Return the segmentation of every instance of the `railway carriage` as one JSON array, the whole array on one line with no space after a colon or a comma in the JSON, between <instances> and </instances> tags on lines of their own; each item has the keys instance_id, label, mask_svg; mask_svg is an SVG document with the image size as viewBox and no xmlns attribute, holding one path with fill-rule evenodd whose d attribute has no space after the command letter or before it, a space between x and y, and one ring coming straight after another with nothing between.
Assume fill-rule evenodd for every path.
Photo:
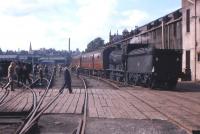
<instances>
[{"instance_id":1,"label":"railway carriage","mask_svg":"<svg viewBox=\"0 0 200 134\"><path fill-rule=\"evenodd\" d=\"M79 66L83 69L84 73L91 74L94 66L93 61L93 52L89 52L91 53L86 53L82 54L81 59L80 57L81 62L81 66Z\"/></svg>"},{"instance_id":2,"label":"railway carriage","mask_svg":"<svg viewBox=\"0 0 200 134\"><path fill-rule=\"evenodd\" d=\"M72 65L73 67L77 67L78 63L80 65L80 69L81 69L83 73L87 74L91 74L100 76L104 77L108 76L109 70L109 58L108 58L110 53L111 53L114 48L113 47L109 47L107 48L103 48L96 51L91 52L87 53L83 53L82 55L72 57Z\"/></svg>"},{"instance_id":3,"label":"railway carriage","mask_svg":"<svg viewBox=\"0 0 200 134\"><path fill-rule=\"evenodd\" d=\"M96 50L93 54L93 62L94 66L93 67L93 75L97 75L98 76L102 74L102 72L104 69L103 64L104 66L103 57L103 51L101 50L97 51Z\"/></svg>"},{"instance_id":4,"label":"railway carriage","mask_svg":"<svg viewBox=\"0 0 200 134\"><path fill-rule=\"evenodd\" d=\"M81 55L76 56L72 57L71 67L72 71L75 71L77 67L80 67L81 65Z\"/></svg>"}]
</instances>

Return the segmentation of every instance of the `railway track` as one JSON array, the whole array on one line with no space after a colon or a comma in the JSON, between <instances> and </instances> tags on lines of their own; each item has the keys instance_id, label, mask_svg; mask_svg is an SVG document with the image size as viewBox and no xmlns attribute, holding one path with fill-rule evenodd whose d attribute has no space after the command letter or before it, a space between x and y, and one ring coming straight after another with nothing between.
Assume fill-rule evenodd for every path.
<instances>
[{"instance_id":1,"label":"railway track","mask_svg":"<svg viewBox=\"0 0 200 134\"><path fill-rule=\"evenodd\" d=\"M176 125L183 129L189 134L193 134L200 133L198 130L193 130L189 127L181 123L175 119L171 116L169 116L166 112L159 109L159 107L157 108L150 103L146 100L144 99L146 98L139 97L136 95L127 90L120 90L121 86L122 87L126 89L126 87L135 87L131 85L124 85L124 83L114 81L105 79L92 76L92 78L98 79L99 81L99 79L109 84L115 88L121 91L125 92L130 95L139 100L143 103L145 104L154 110L159 113L171 122ZM155 94L153 95L158 96L161 94L153 92L149 89L148 89L141 87L141 89L146 91L151 94ZM177 97L182 99L185 98L183 99L188 99L188 101L190 101L194 102L194 101L190 99L192 98L188 98L176 95L173 95L171 96ZM123 99L127 100L126 96L120 95ZM169 101L171 101L175 104L176 104L178 103L172 100ZM168 95L171 95L171 94L168 93ZM146 116L147 118L149 117L147 116ZM183 106L184 108L184 105Z\"/></svg>"},{"instance_id":2,"label":"railway track","mask_svg":"<svg viewBox=\"0 0 200 134\"><path fill-rule=\"evenodd\" d=\"M7 108L6 107L7 103L8 103L13 100L13 98L17 97L20 98L21 98L21 94L25 92L27 92L27 93L31 91L33 101L32 106L30 110L30 114L32 111L31 109L35 109L37 102L37 97L35 91L31 88L29 87L32 85L28 86L22 83L19 83L24 87L22 88L28 89L30 90L24 90L15 95L3 102L9 94L9 92L10 91L6 89L6 90L8 93L7 95L4 95L4 99L3 98L0 105L1 112L0 113L1 117L0 118L4 120L2 121L6 121L4 122L0 122L3 123L8 124L17 123L14 121L19 120L16 122L20 122L21 124L22 120L24 120L26 115L28 114L26 113L19 114L10 113L10 114L2 112L3 111L5 111L3 110ZM37 81L33 82L33 85L35 82ZM16 82L15 80L14 82ZM9 130L9 127L8 128Z\"/></svg>"},{"instance_id":3,"label":"railway track","mask_svg":"<svg viewBox=\"0 0 200 134\"><path fill-rule=\"evenodd\" d=\"M109 118L104 120L107 122L111 117L112 121L116 121L116 119L123 119L128 120L131 116L131 119L135 119L139 121L142 119L146 119L150 122L155 118L144 111L139 108L143 108L139 105L145 105L154 111L154 117L156 112L163 117L155 117L158 119L163 120L160 118L166 117L162 119L168 122L173 122L170 124L175 124L189 133L191 133L191 129L177 120L167 113L154 105L153 102L149 102L148 99L153 99L153 97L145 98L144 95L155 96L161 95L155 90L150 90L146 88L138 87L129 87L125 85L118 83L114 83L108 80L97 78L96 79L104 81L102 82L90 79L81 75L81 82L77 78L74 83L75 87L74 86L73 94L69 94L68 92L64 91L62 95L58 91L61 84L63 84L58 81L62 81L62 77L57 79L57 85L56 90L52 90L48 89L48 94L44 95L46 90L39 90L36 94L40 93L39 97L41 98L37 101L36 106L29 111L30 115L25 118L23 123L18 130L17 134L24 134L37 131L43 132L45 133L51 126L50 124L47 128L46 125L49 125L44 123L46 121L52 122L52 127L54 123L58 125L56 132L60 132L64 130L68 132L73 132L73 134L81 134L88 133L88 129L90 129L92 119L89 117L97 117L98 120L102 118ZM60 121L60 119L68 117L67 120L71 118L72 114L73 112L73 119L76 119L76 126L73 121L74 126L73 127L69 125L69 130L65 129L59 130L59 126L70 123L70 121L65 122L64 120ZM133 107L142 114L139 115L134 115L134 109L128 109ZM94 108L98 114L93 113ZM49 119L54 119L57 117L59 118L53 121ZM183 97L179 96L178 99L183 99ZM37 111L31 112L34 108ZM3 104L9 99L7 99L1 104ZM132 103L135 99L137 103ZM75 112L78 108L80 112ZM80 91L83 87L84 84L84 90ZM44 97L41 103L39 101ZM84 83L80 85L76 83ZM120 88L126 89L122 91ZM184 98L188 98L188 96L184 96ZM54 132L54 130L50 130L52 131L47 132ZM110 115L109 110L111 110L111 114ZM194 101L195 99L189 99ZM44 112L49 114L43 114ZM57 116L55 118L55 112ZM62 112L64 114L58 114ZM86 83L86 78L88 80ZM167 94L170 96L170 93ZM38 104L41 104L39 107ZM145 93L141 95L141 93ZM138 103L138 105L134 104ZM106 110L108 113L107 115ZM58 124L60 122L61 124Z\"/></svg>"},{"instance_id":4,"label":"railway track","mask_svg":"<svg viewBox=\"0 0 200 134\"><path fill-rule=\"evenodd\" d=\"M22 83L20 83L22 86L23 88L24 89L16 94L15 93L14 91L13 94L8 97L9 93L9 90L5 90L3 95L1 96L0 101L0 110L1 110L0 114L0 118L2 118L4 122L0 122L2 124L11 124L15 122L17 117L17 122L21 124L19 126L16 131L15 129L15 134L24 134L29 132L34 124L36 123L35 121L41 116L44 111L46 107L42 108L41 107L43 101L47 94L49 89L52 84L54 76L54 71L51 76L50 82L48 79L44 78L43 81L46 81L47 85L47 87L41 97L38 102L38 100L36 90L35 91L32 87L37 83L38 83L39 79L36 79L32 84L28 86ZM7 107L8 106L12 105L11 100L12 102L14 98L19 98L16 100L19 100L19 104L21 102L20 100L24 99L24 95L27 93L28 95L31 91L32 97L32 105L28 111L24 113L25 112L15 113L10 112L12 113L2 112L5 111L6 111ZM8 123L6 120L6 118L10 120ZM15 81L14 81L15 83L17 82ZM51 104L53 102L52 100ZM2 90L1 92L3 92ZM6 98L7 97L9 98ZM3 128L4 130L4 127Z\"/></svg>"},{"instance_id":5,"label":"railway track","mask_svg":"<svg viewBox=\"0 0 200 134\"><path fill-rule=\"evenodd\" d=\"M9 94L10 91L7 89L3 89L5 90L1 89L1 92L4 92L2 96L0 98L0 106L2 104L5 99ZM0 85L2 86L6 83L2 83L1 81Z\"/></svg>"},{"instance_id":6,"label":"railway track","mask_svg":"<svg viewBox=\"0 0 200 134\"><path fill-rule=\"evenodd\" d=\"M40 101L37 101L37 97L35 93L33 99L34 107L33 105L32 109L29 114L25 120L18 128L16 132L16 134L25 134L29 132L33 126L37 123L37 119L41 116L44 111L43 110L39 110L44 100L44 99L46 96L52 84L55 73L54 70L51 76L50 81L49 80L44 78L44 80L48 83L47 86L47 87L42 95L42 97L38 100ZM32 90L31 90L31 91L35 92ZM38 81L37 79L36 82ZM42 109L44 109L43 107Z\"/></svg>"},{"instance_id":7,"label":"railway track","mask_svg":"<svg viewBox=\"0 0 200 134\"><path fill-rule=\"evenodd\" d=\"M62 95L62 92L58 92L58 93L53 95L53 97L51 97L51 99L44 100L47 95L47 93L49 90L49 86L50 88L49 84L47 88L44 92L42 96L38 102L36 107L35 107L31 113L32 113L26 120L22 126L20 126L20 127L16 133L17 134L25 134L31 132L31 130L38 122L43 113L49 108L53 105L56 105L57 102L59 97ZM87 114L87 88L85 80L82 78L80 78L85 88L85 97L83 117L80 122L77 129L76 129L73 131L80 134L84 134L86 122ZM45 101L45 105L41 102Z\"/></svg>"},{"instance_id":8,"label":"railway track","mask_svg":"<svg viewBox=\"0 0 200 134\"><path fill-rule=\"evenodd\" d=\"M84 78L83 77L79 77L83 83L85 92L85 97L83 109L83 115L81 121L80 121L77 129L75 130L74 130L73 134L84 134L85 133L87 118L87 113L88 99L88 93L87 89L88 87Z\"/></svg>"},{"instance_id":9,"label":"railway track","mask_svg":"<svg viewBox=\"0 0 200 134\"><path fill-rule=\"evenodd\" d=\"M4 92L0 99L0 106L9 94L10 91L7 89L4 90L6 91L2 91L0 92Z\"/></svg>"}]
</instances>

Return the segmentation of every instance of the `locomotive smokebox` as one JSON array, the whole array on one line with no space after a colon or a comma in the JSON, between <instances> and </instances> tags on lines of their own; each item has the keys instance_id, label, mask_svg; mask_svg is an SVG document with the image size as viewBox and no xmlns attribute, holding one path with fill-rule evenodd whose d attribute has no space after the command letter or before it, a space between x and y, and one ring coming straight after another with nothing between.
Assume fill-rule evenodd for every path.
<instances>
[{"instance_id":1,"label":"locomotive smokebox","mask_svg":"<svg viewBox=\"0 0 200 134\"><path fill-rule=\"evenodd\" d=\"M112 51L109 57L109 63L113 65L117 65L122 64L122 51L120 50L114 50L116 51Z\"/></svg>"}]
</instances>

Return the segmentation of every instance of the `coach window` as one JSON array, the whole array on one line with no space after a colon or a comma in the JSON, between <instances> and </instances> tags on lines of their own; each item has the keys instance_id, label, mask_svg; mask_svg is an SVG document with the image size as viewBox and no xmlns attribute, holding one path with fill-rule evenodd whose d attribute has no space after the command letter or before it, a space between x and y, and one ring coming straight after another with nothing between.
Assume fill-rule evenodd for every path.
<instances>
[{"instance_id":1,"label":"coach window","mask_svg":"<svg viewBox=\"0 0 200 134\"><path fill-rule=\"evenodd\" d=\"M186 31L189 32L190 32L190 9L187 9L186 12Z\"/></svg>"},{"instance_id":2,"label":"coach window","mask_svg":"<svg viewBox=\"0 0 200 134\"><path fill-rule=\"evenodd\" d=\"M174 31L173 29L174 37L176 37L177 33L177 23L174 23L173 26Z\"/></svg>"}]
</instances>

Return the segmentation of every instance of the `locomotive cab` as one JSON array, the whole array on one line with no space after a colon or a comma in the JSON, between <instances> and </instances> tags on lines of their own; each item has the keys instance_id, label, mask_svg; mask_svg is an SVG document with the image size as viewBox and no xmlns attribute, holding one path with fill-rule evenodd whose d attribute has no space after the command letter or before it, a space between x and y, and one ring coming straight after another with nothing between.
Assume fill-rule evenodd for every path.
<instances>
[{"instance_id":1,"label":"locomotive cab","mask_svg":"<svg viewBox=\"0 0 200 134\"><path fill-rule=\"evenodd\" d=\"M154 87L154 83L156 85L162 84L159 86L165 86L170 89L175 87L178 79L181 75L182 56L182 52L179 50L161 49L154 49L153 56L153 64L154 70L151 72L153 72L152 77L153 82L152 83Z\"/></svg>"}]
</instances>

